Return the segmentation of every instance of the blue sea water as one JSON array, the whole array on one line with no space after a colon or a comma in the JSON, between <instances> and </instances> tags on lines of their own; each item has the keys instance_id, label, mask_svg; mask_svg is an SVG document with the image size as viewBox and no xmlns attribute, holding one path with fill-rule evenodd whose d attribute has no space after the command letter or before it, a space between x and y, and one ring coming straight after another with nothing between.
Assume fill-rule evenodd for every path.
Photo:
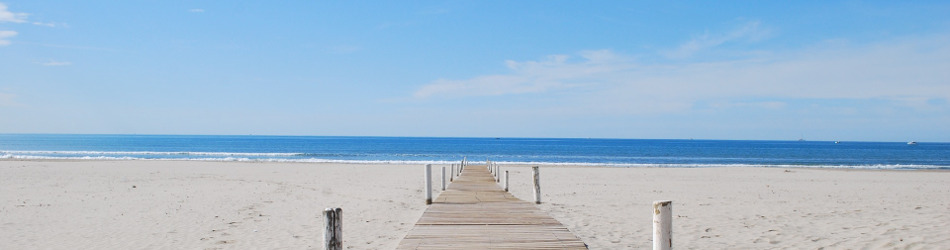
<instances>
[{"instance_id":1,"label":"blue sea water","mask_svg":"<svg viewBox=\"0 0 950 250\"><path fill-rule=\"evenodd\" d=\"M707 167L730 166L862 168L895 169L950 169L950 143L920 143L912 146L904 142L855 142L799 141L673 140L605 139L513 138L462 138L275 136L162 135L72 135L50 134L0 134L0 159L87 159L241 161L302 162L401 163L454 163L465 157L471 162L491 161L514 164L572 164L635 167Z\"/></svg>"}]
</instances>

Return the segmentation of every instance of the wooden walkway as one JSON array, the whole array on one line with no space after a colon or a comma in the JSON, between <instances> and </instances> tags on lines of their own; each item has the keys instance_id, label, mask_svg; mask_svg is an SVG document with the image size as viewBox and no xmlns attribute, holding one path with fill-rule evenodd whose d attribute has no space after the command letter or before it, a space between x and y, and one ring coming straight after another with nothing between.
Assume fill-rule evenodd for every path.
<instances>
[{"instance_id":1,"label":"wooden walkway","mask_svg":"<svg viewBox=\"0 0 950 250\"><path fill-rule=\"evenodd\" d=\"M486 166L466 166L461 174L431 204L413 228L401 242L397 249L587 249L586 245L559 222L543 212L533 204L516 198L497 184Z\"/></svg>"}]
</instances>

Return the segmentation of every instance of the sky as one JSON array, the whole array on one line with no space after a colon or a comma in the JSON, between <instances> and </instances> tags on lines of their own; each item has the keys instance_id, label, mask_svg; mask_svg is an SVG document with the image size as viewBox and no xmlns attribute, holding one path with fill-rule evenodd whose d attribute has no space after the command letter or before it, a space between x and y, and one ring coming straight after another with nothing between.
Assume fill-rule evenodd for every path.
<instances>
[{"instance_id":1,"label":"sky","mask_svg":"<svg viewBox=\"0 0 950 250\"><path fill-rule=\"evenodd\" d=\"M526 137L773 140L910 141L950 141L950 12L947 1L728 1L720 2L696 1L272 1L28 1L0 0L0 133L304 135L343 136Z\"/></svg>"}]
</instances>

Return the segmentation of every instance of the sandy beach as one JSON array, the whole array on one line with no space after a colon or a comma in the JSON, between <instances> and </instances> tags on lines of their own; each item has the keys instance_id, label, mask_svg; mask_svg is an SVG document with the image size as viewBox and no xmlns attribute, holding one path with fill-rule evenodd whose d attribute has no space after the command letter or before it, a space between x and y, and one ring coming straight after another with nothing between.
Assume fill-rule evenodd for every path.
<instances>
[{"instance_id":1,"label":"sandy beach","mask_svg":"<svg viewBox=\"0 0 950 250\"><path fill-rule=\"evenodd\" d=\"M192 161L0 161L0 236L0 249L100 249L104 248L237 249L259 248L276 249L322 249L323 208L343 207L345 248L350 249L393 249L425 210L421 165L208 162ZM756 168L628 168L555 166L541 168L543 203L539 207L559 220L593 249L642 249L651 247L651 201L673 199L673 244L675 248L706 249L746 248L839 249L860 248L883 249L937 249L950 247L950 172ZM502 167L511 173L511 192L522 199L531 200L530 170L522 166Z\"/></svg>"}]
</instances>

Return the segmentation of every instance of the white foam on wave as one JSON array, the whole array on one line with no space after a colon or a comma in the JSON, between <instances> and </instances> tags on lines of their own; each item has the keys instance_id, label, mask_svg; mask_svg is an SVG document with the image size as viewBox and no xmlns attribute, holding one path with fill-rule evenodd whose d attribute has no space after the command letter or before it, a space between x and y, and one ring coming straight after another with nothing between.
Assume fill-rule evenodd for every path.
<instances>
[{"instance_id":1,"label":"white foam on wave","mask_svg":"<svg viewBox=\"0 0 950 250\"><path fill-rule=\"evenodd\" d=\"M0 159L8 159L31 160L139 160L139 158L129 157L121 157L99 156L83 156L69 157L47 156L21 155L16 155L6 154L1 156L0 155Z\"/></svg>"},{"instance_id":2,"label":"white foam on wave","mask_svg":"<svg viewBox=\"0 0 950 250\"><path fill-rule=\"evenodd\" d=\"M425 164L436 164L447 165L460 163L460 161L430 161L408 160L343 160L312 158L300 159L232 157L233 156L261 156L266 154L253 153L243 154L213 153L205 156L229 156L227 157L175 158L150 158L123 156L58 156L24 155L9 154L15 151L3 151L0 159L41 160L137 160L160 161L203 161L226 162L269 162L292 163L330 163L353 164L396 164L400 165ZM950 166L922 165L904 165L900 164L886 165L882 164L876 165L776 165L754 164L663 164L641 163L585 163L563 162L529 162L507 161L493 161L494 163L506 165L568 166L591 166L614 167L645 168L709 168L732 167L777 168L823 168L848 169L950 169ZM469 164L477 165L486 164L486 161L468 161ZM280 156L293 156L298 154L286 154L280 153ZM29 152L39 152L37 151L25 151Z\"/></svg>"},{"instance_id":3,"label":"white foam on wave","mask_svg":"<svg viewBox=\"0 0 950 250\"><path fill-rule=\"evenodd\" d=\"M234 156L257 157L283 157L300 155L303 153L251 153L229 152L166 152L144 151L0 151L0 154L41 155L167 155L180 155L203 156Z\"/></svg>"}]
</instances>

